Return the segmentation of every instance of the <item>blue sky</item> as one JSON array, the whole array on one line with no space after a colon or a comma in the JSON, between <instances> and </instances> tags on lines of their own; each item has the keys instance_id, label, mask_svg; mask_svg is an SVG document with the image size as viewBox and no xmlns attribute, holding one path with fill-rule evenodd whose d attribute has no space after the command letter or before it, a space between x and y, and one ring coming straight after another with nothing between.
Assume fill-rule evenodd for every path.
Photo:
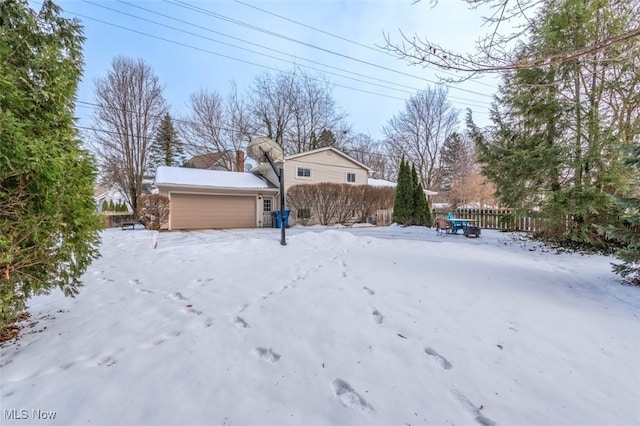
<instances>
[{"instance_id":1,"label":"blue sky","mask_svg":"<svg viewBox=\"0 0 640 426\"><path fill-rule=\"evenodd\" d=\"M80 18L85 30L85 71L78 95L78 101L93 102L94 79L105 76L114 57L120 55L144 59L153 69L165 87L164 93L171 106L172 115L178 117L187 112L186 102L190 94L202 89L214 90L225 96L233 79L241 91L248 89L255 77L264 72L292 69L296 64L315 74L323 73L335 84L333 95L339 107L346 112L355 132L367 133L376 138L382 138L382 126L403 108L405 101L416 91L437 84L438 71L414 66L383 52L377 47L384 44L383 31L398 41L401 29L407 35L418 34L456 49L470 51L482 30L479 11L469 11L462 0L441 0L434 8L425 0L416 4L409 0L381 1L265 1L121 0L56 0L67 16ZM471 108L479 125L488 124L488 110L497 80L486 78L449 86L450 101L459 111L462 124L465 108ZM81 125L90 126L92 110L85 105L77 110ZM39 2L32 1L32 7L39 8Z\"/></svg>"}]
</instances>

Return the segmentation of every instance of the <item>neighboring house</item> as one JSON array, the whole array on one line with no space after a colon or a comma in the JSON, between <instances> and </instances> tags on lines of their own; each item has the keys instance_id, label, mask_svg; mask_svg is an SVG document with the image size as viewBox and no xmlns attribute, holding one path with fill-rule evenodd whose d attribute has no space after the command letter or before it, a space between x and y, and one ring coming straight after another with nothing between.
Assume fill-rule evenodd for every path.
<instances>
[{"instance_id":1,"label":"neighboring house","mask_svg":"<svg viewBox=\"0 0 640 426\"><path fill-rule=\"evenodd\" d=\"M244 171L244 166L245 160L243 151L239 150L234 154L228 151L214 152L194 156L186 162L186 165L193 168L207 170L232 171Z\"/></svg>"},{"instance_id":2,"label":"neighboring house","mask_svg":"<svg viewBox=\"0 0 640 426\"><path fill-rule=\"evenodd\" d=\"M156 183L161 195L169 196L169 211L168 230L208 229L253 228L264 226L265 219L270 220L278 189L264 179L251 173L206 170L161 166L156 171Z\"/></svg>"},{"instance_id":3,"label":"neighboring house","mask_svg":"<svg viewBox=\"0 0 640 426\"><path fill-rule=\"evenodd\" d=\"M96 211L101 212L104 210L105 204L111 202L116 205L125 204L130 213L132 211L129 205L126 201L126 199L122 192L113 186L111 187L102 186L98 186L94 188L94 199L96 206Z\"/></svg>"},{"instance_id":4,"label":"neighboring house","mask_svg":"<svg viewBox=\"0 0 640 426\"><path fill-rule=\"evenodd\" d=\"M382 179L377 179L369 178L368 181L368 185L372 186L381 187L396 187L398 183ZM427 197L428 199L429 197L430 196L436 195L439 193L430 190L424 189L423 191Z\"/></svg>"}]
</instances>

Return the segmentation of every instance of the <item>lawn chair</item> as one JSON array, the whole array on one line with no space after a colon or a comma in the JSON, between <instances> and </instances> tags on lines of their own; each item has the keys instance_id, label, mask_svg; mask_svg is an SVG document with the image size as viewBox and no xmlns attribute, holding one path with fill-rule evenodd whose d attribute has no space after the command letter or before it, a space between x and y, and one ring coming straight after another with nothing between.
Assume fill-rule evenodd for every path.
<instances>
[{"instance_id":1,"label":"lawn chair","mask_svg":"<svg viewBox=\"0 0 640 426\"><path fill-rule=\"evenodd\" d=\"M451 225L448 219L442 218L436 218L436 231L438 235L443 236L451 232Z\"/></svg>"}]
</instances>

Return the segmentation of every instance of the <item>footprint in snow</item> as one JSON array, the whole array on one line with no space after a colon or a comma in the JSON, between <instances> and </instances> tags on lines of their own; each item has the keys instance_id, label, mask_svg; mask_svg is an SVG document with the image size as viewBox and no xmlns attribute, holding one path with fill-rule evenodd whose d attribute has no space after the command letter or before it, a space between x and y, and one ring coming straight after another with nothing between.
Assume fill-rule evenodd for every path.
<instances>
[{"instance_id":1,"label":"footprint in snow","mask_svg":"<svg viewBox=\"0 0 640 426\"><path fill-rule=\"evenodd\" d=\"M249 328L249 324L241 317L240 316L236 316L232 319L232 323L237 326L235 327L242 328Z\"/></svg>"},{"instance_id":2,"label":"footprint in snow","mask_svg":"<svg viewBox=\"0 0 640 426\"><path fill-rule=\"evenodd\" d=\"M481 412L481 408L476 407L468 398L457 390L452 388L450 392L456 401L460 404L463 409L473 416L477 423L483 426L495 426L496 424L494 421L484 416Z\"/></svg>"},{"instance_id":3,"label":"footprint in snow","mask_svg":"<svg viewBox=\"0 0 640 426\"><path fill-rule=\"evenodd\" d=\"M340 379L335 379L332 383L335 394L341 403L343 405L348 408L361 410L362 411L374 411L373 407L346 382Z\"/></svg>"},{"instance_id":4,"label":"footprint in snow","mask_svg":"<svg viewBox=\"0 0 640 426\"><path fill-rule=\"evenodd\" d=\"M375 295L375 292L371 289L365 286L364 288L363 286L363 290L369 294L370 295Z\"/></svg>"},{"instance_id":5,"label":"footprint in snow","mask_svg":"<svg viewBox=\"0 0 640 426\"><path fill-rule=\"evenodd\" d=\"M187 305L183 308L183 312L191 314L200 315L202 315L202 311L198 310L197 310L191 305Z\"/></svg>"},{"instance_id":6,"label":"footprint in snow","mask_svg":"<svg viewBox=\"0 0 640 426\"><path fill-rule=\"evenodd\" d=\"M429 357L437 362L443 369L448 370L452 369L452 364L444 357L438 353L433 349L429 347L425 347L424 351Z\"/></svg>"},{"instance_id":7,"label":"footprint in snow","mask_svg":"<svg viewBox=\"0 0 640 426\"><path fill-rule=\"evenodd\" d=\"M141 284L141 281L138 279L131 279L133 280L129 280L128 283L132 285L137 285Z\"/></svg>"},{"instance_id":8,"label":"footprint in snow","mask_svg":"<svg viewBox=\"0 0 640 426\"><path fill-rule=\"evenodd\" d=\"M167 292L167 297L173 300L177 300L181 301L188 300L179 292L169 292L168 294Z\"/></svg>"},{"instance_id":9,"label":"footprint in snow","mask_svg":"<svg viewBox=\"0 0 640 426\"><path fill-rule=\"evenodd\" d=\"M254 355L260 359L267 361L271 363L275 363L278 362L282 355L273 352L271 348L267 349L262 347L257 347L252 350Z\"/></svg>"},{"instance_id":10,"label":"footprint in snow","mask_svg":"<svg viewBox=\"0 0 640 426\"><path fill-rule=\"evenodd\" d=\"M153 291L145 289L137 289L135 290L137 293L146 294L152 294L153 292Z\"/></svg>"},{"instance_id":11,"label":"footprint in snow","mask_svg":"<svg viewBox=\"0 0 640 426\"><path fill-rule=\"evenodd\" d=\"M168 340L174 337L177 337L181 335L181 332L177 331L173 331L164 334L160 336L148 343L144 344L141 345L142 348L146 349L161 345L162 344Z\"/></svg>"},{"instance_id":12,"label":"footprint in snow","mask_svg":"<svg viewBox=\"0 0 640 426\"><path fill-rule=\"evenodd\" d=\"M114 357L108 355L101 358L97 361L97 365L109 367L113 365L119 361Z\"/></svg>"},{"instance_id":13,"label":"footprint in snow","mask_svg":"<svg viewBox=\"0 0 640 426\"><path fill-rule=\"evenodd\" d=\"M377 324L382 324L384 319L383 315L376 309L374 308L372 313L374 320Z\"/></svg>"}]
</instances>

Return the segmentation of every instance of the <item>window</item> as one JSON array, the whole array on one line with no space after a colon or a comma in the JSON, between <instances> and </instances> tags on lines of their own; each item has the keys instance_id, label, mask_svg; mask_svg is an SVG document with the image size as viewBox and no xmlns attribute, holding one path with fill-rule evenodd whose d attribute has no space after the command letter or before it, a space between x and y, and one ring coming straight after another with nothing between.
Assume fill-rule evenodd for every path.
<instances>
[{"instance_id":1,"label":"window","mask_svg":"<svg viewBox=\"0 0 640 426\"><path fill-rule=\"evenodd\" d=\"M266 212L271 212L272 210L273 204L273 200L270 198L264 198L263 201L263 211Z\"/></svg>"},{"instance_id":2,"label":"window","mask_svg":"<svg viewBox=\"0 0 640 426\"><path fill-rule=\"evenodd\" d=\"M297 167L297 175L296 173L297 178L304 179L311 179L311 168Z\"/></svg>"},{"instance_id":3,"label":"window","mask_svg":"<svg viewBox=\"0 0 640 426\"><path fill-rule=\"evenodd\" d=\"M354 172L347 172L346 179L347 183L356 183L356 173Z\"/></svg>"},{"instance_id":4,"label":"window","mask_svg":"<svg viewBox=\"0 0 640 426\"><path fill-rule=\"evenodd\" d=\"M302 209L297 209L297 218L302 219L309 219L311 216L311 209L309 208L300 208Z\"/></svg>"}]
</instances>

